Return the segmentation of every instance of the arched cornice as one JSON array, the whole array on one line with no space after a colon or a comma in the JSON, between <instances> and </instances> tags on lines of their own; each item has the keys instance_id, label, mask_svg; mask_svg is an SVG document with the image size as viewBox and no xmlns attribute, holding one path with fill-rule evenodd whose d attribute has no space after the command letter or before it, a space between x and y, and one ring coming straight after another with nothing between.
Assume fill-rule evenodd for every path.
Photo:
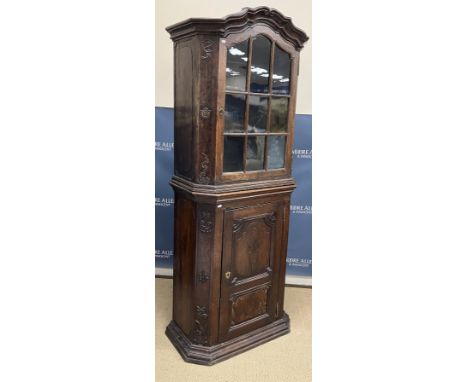
<instances>
[{"instance_id":1,"label":"arched cornice","mask_svg":"<svg viewBox=\"0 0 468 382\"><path fill-rule=\"evenodd\" d=\"M168 27L165 29L170 33L172 41L176 41L183 38L199 34L213 34L224 37L230 34L243 31L255 24L261 23L267 25L277 32L286 40L293 44L296 49L301 50L308 37L304 31L294 26L290 17L287 17L275 9L264 7L258 7L256 8L244 8L238 13L232 14L220 19L200 18L191 18Z\"/></svg>"}]
</instances>

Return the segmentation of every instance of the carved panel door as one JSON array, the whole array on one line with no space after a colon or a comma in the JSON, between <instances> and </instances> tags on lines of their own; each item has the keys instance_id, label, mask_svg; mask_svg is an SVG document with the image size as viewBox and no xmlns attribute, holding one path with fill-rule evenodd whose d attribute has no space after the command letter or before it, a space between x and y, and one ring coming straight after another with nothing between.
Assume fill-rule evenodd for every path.
<instances>
[{"instance_id":1,"label":"carved panel door","mask_svg":"<svg viewBox=\"0 0 468 382\"><path fill-rule=\"evenodd\" d=\"M277 297L278 275L278 270L282 248L283 210L281 203L269 203L230 210L226 210L224 220L222 272L220 310L219 341L225 341L272 322L278 315Z\"/></svg>"}]
</instances>

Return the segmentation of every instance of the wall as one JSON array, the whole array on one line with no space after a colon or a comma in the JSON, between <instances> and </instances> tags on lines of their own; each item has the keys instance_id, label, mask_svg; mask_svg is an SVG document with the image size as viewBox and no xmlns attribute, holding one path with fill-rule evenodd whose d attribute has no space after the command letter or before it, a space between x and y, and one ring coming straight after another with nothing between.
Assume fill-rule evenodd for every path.
<instances>
[{"instance_id":1,"label":"wall","mask_svg":"<svg viewBox=\"0 0 468 382\"><path fill-rule=\"evenodd\" d=\"M270 1L266 4L262 2L233 1L217 3L205 1L201 2L192 2L184 0L165 1L156 1L156 148L156 234L155 257L156 273L162 275L172 275L173 241L173 192L168 184L173 170L173 44L164 28L191 17L218 18L240 11L244 7L266 6L277 9L286 16L291 17L294 24L311 37L311 3L306 1L290 2ZM293 176L299 185L292 195L291 206L290 231L287 261L287 282L293 284L310 285L311 269L311 185L311 134L312 128L311 105L311 45L309 40L301 52L295 124L295 131L293 153Z\"/></svg>"},{"instance_id":2,"label":"wall","mask_svg":"<svg viewBox=\"0 0 468 382\"><path fill-rule=\"evenodd\" d=\"M312 12L310 0L288 1L275 0L263 1L243 1L239 0L225 1L211 1L205 0L201 1L179 0L156 0L156 96L155 105L161 107L173 107L173 46L165 27L192 17L213 18L220 18L230 14L239 12L243 7L251 7L266 6L276 9L285 15L292 18L294 25L303 30L310 38L301 52L297 102L296 110L297 114L312 114L311 108L312 98L311 89L312 75L311 71L312 59L311 36L312 30L311 16Z\"/></svg>"}]
</instances>

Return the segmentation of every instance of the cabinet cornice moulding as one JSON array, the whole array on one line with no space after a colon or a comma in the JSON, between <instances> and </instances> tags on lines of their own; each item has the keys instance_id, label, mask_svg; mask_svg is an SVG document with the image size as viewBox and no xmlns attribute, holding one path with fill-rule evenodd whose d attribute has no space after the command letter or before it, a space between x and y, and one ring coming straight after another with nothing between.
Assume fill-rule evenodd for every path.
<instances>
[{"instance_id":1,"label":"cabinet cornice moulding","mask_svg":"<svg viewBox=\"0 0 468 382\"><path fill-rule=\"evenodd\" d=\"M262 7L253 8L244 8L239 12L219 19L205 18L191 18L168 27L166 29L170 34L171 39L175 41L198 34L213 34L224 37L232 33L237 33L246 30L254 25L263 24L267 25L280 34L283 38L291 43L298 50L302 49L308 38L304 31L293 24L291 18L285 16L275 8Z\"/></svg>"},{"instance_id":2,"label":"cabinet cornice moulding","mask_svg":"<svg viewBox=\"0 0 468 382\"><path fill-rule=\"evenodd\" d=\"M296 188L296 183L293 178L261 181L253 182L242 182L230 184L212 185L206 185L193 182L178 176L173 176L170 182L171 186L187 192L193 195L225 197L233 193L239 194L241 192L248 194L264 193L270 191L278 193L282 191L291 192Z\"/></svg>"}]
</instances>

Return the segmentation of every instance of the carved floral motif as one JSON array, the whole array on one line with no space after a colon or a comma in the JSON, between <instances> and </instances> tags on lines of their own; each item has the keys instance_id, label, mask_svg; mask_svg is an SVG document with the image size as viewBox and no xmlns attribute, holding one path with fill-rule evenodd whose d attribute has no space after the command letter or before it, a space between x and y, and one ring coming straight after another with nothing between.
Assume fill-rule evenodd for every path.
<instances>
[{"instance_id":1,"label":"carved floral motif","mask_svg":"<svg viewBox=\"0 0 468 382\"><path fill-rule=\"evenodd\" d=\"M209 118L211 113L211 109L207 108L209 107L205 107L200 110L200 114L201 118L206 119L208 119Z\"/></svg>"},{"instance_id":2,"label":"carved floral motif","mask_svg":"<svg viewBox=\"0 0 468 382\"><path fill-rule=\"evenodd\" d=\"M207 308L206 306L198 306L197 304L196 308L197 316L201 317L206 319L208 317Z\"/></svg>"},{"instance_id":3,"label":"carved floral motif","mask_svg":"<svg viewBox=\"0 0 468 382\"><path fill-rule=\"evenodd\" d=\"M213 52L213 41L209 40L205 40L201 42L201 46L203 54L201 56L202 59L206 59L210 57L211 57L211 53Z\"/></svg>"},{"instance_id":4,"label":"carved floral motif","mask_svg":"<svg viewBox=\"0 0 468 382\"><path fill-rule=\"evenodd\" d=\"M201 214L199 226L200 231L205 233L209 233L211 232L213 228L213 224L212 213L209 211L202 211Z\"/></svg>"},{"instance_id":5,"label":"carved floral motif","mask_svg":"<svg viewBox=\"0 0 468 382\"><path fill-rule=\"evenodd\" d=\"M199 182L203 184L205 184L209 183L209 178L208 174L209 168L209 158L206 153L201 153L201 158L199 176Z\"/></svg>"},{"instance_id":6,"label":"carved floral motif","mask_svg":"<svg viewBox=\"0 0 468 382\"><path fill-rule=\"evenodd\" d=\"M197 319L195 319L193 329L191 330L190 337L194 343L203 345L207 345L208 341L207 330L207 322L208 314L206 306L202 306L196 305L196 312Z\"/></svg>"},{"instance_id":7,"label":"carved floral motif","mask_svg":"<svg viewBox=\"0 0 468 382\"><path fill-rule=\"evenodd\" d=\"M276 220L276 216L273 214L269 215L267 215L264 219L265 223L271 227L275 224Z\"/></svg>"},{"instance_id":8,"label":"carved floral motif","mask_svg":"<svg viewBox=\"0 0 468 382\"><path fill-rule=\"evenodd\" d=\"M244 220L235 220L233 223L233 232L238 232L243 225L244 224Z\"/></svg>"},{"instance_id":9,"label":"carved floral motif","mask_svg":"<svg viewBox=\"0 0 468 382\"><path fill-rule=\"evenodd\" d=\"M198 282L203 283L204 283L209 280L209 276L208 275L205 271L200 271L202 272L198 272L198 276L197 277Z\"/></svg>"}]
</instances>

